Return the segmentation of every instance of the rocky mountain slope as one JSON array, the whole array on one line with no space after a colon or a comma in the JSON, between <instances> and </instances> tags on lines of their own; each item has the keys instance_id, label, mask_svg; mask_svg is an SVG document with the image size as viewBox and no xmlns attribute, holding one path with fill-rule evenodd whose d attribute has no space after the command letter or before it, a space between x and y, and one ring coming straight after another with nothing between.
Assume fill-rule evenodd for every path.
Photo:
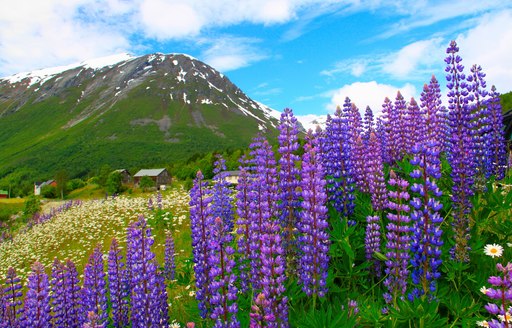
<instances>
[{"instance_id":1,"label":"rocky mountain slope","mask_svg":"<svg viewBox=\"0 0 512 328\"><path fill-rule=\"evenodd\" d=\"M25 166L42 174L49 174L62 169L67 170L70 176L81 175L106 163L118 168L148 167L170 163L185 159L194 154L220 149L245 147L259 131L275 135L279 113L249 98L225 76L206 64L184 54L156 54L134 57L125 54L69 66L17 74L0 80L0 177Z\"/></svg>"}]
</instances>

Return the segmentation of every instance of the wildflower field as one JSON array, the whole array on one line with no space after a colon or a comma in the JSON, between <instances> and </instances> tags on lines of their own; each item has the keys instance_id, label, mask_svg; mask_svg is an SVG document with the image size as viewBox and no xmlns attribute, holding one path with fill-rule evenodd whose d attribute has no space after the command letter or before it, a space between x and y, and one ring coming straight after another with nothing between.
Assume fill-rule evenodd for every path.
<instances>
[{"instance_id":1,"label":"wildflower field","mask_svg":"<svg viewBox=\"0 0 512 328\"><path fill-rule=\"evenodd\" d=\"M385 98L381 115L375 118L369 107L363 116L349 98L328 120L324 129L302 135L292 111L286 108L281 117L278 140L267 140L263 134L255 137L247 154L240 159L240 176L237 186L228 185L224 177L225 161L218 156L212 181L207 181L199 171L190 193L180 188L147 197L123 197L79 203L49 217L37 219L8 241L0 243L0 275L7 277L0 291L0 327L354 327L512 327L512 179L503 132L499 94L493 86L487 91L484 72L475 64L466 74L454 41L446 51L447 104L443 104L439 83L434 76L424 87L420 101L406 101L399 92L394 100Z\"/></svg>"}]
</instances>

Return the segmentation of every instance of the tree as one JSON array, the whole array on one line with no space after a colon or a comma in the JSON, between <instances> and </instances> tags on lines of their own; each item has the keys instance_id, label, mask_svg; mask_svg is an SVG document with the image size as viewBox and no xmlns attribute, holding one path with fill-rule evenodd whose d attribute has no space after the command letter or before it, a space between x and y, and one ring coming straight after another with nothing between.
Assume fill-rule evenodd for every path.
<instances>
[{"instance_id":1,"label":"tree","mask_svg":"<svg viewBox=\"0 0 512 328\"><path fill-rule=\"evenodd\" d=\"M122 185L122 177L120 172L114 171L109 174L107 179L106 184L107 191L111 194L117 193L121 191Z\"/></svg>"},{"instance_id":2,"label":"tree","mask_svg":"<svg viewBox=\"0 0 512 328\"><path fill-rule=\"evenodd\" d=\"M57 184L57 191L60 193L61 199L64 199L64 195L66 191L66 186L68 179L68 175L66 171L61 169L61 170L58 171L55 176L55 180Z\"/></svg>"},{"instance_id":3,"label":"tree","mask_svg":"<svg viewBox=\"0 0 512 328\"><path fill-rule=\"evenodd\" d=\"M147 189L155 186L155 182L148 176L144 176L140 179L139 186L145 192Z\"/></svg>"},{"instance_id":4,"label":"tree","mask_svg":"<svg viewBox=\"0 0 512 328\"><path fill-rule=\"evenodd\" d=\"M100 169L98 176L98 184L101 186L106 186L107 181L108 177L112 171L112 169L109 164L104 164Z\"/></svg>"}]
</instances>

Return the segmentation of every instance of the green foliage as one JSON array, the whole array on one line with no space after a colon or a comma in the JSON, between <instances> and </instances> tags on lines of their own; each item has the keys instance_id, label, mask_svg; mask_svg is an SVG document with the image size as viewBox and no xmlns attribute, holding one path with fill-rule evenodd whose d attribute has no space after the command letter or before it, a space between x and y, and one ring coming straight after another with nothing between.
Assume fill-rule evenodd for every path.
<instances>
[{"instance_id":1,"label":"green foliage","mask_svg":"<svg viewBox=\"0 0 512 328\"><path fill-rule=\"evenodd\" d=\"M83 188L86 184L83 180L79 178L75 178L68 181L66 185L66 189L70 192L80 188Z\"/></svg>"},{"instance_id":2,"label":"green foliage","mask_svg":"<svg viewBox=\"0 0 512 328\"><path fill-rule=\"evenodd\" d=\"M503 111L506 112L510 110L512 110L512 92L508 92L501 95L501 103Z\"/></svg>"},{"instance_id":3,"label":"green foliage","mask_svg":"<svg viewBox=\"0 0 512 328\"><path fill-rule=\"evenodd\" d=\"M151 188L155 186L155 182L148 176L144 176L140 178L139 186L144 192Z\"/></svg>"},{"instance_id":4,"label":"green foliage","mask_svg":"<svg viewBox=\"0 0 512 328\"><path fill-rule=\"evenodd\" d=\"M25 217L29 217L36 213L40 211L41 207L40 200L39 198L33 195L28 197L25 201L23 210L24 214Z\"/></svg>"},{"instance_id":5,"label":"green foliage","mask_svg":"<svg viewBox=\"0 0 512 328\"><path fill-rule=\"evenodd\" d=\"M105 187L107 183L108 178L112 171L112 169L109 164L106 164L102 165L99 171L97 178L97 182L100 186Z\"/></svg>"},{"instance_id":6,"label":"green foliage","mask_svg":"<svg viewBox=\"0 0 512 328\"><path fill-rule=\"evenodd\" d=\"M111 194L117 193L121 192L122 186L122 174L116 171L114 171L109 174L107 179L106 184L107 191Z\"/></svg>"},{"instance_id":7,"label":"green foliage","mask_svg":"<svg viewBox=\"0 0 512 328\"><path fill-rule=\"evenodd\" d=\"M46 185L41 188L41 195L45 198L55 199L55 198L59 197L57 188L55 186L47 185Z\"/></svg>"}]
</instances>

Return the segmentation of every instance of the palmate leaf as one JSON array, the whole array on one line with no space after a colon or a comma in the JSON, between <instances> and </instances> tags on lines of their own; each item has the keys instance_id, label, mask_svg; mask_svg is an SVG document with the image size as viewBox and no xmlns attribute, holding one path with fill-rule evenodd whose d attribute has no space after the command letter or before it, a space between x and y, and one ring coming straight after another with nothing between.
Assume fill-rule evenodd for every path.
<instances>
[{"instance_id":1,"label":"palmate leaf","mask_svg":"<svg viewBox=\"0 0 512 328\"><path fill-rule=\"evenodd\" d=\"M390 317L392 318L390 321L392 327L401 327L436 328L447 327L447 318L440 315L439 310L439 302L432 302L426 299L420 299L416 298L413 302L407 301L400 301L397 303L398 309L390 307Z\"/></svg>"}]
</instances>

